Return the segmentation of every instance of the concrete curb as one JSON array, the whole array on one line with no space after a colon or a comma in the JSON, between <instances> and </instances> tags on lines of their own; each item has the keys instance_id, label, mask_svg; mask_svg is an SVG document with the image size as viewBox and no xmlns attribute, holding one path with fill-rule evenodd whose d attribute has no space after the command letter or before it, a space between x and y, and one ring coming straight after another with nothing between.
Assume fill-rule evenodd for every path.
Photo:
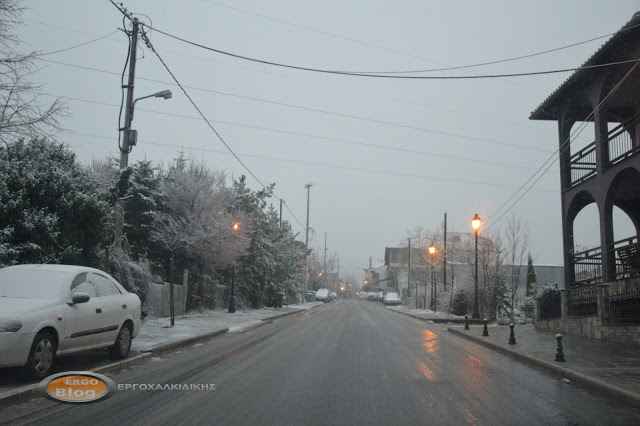
<instances>
[{"instance_id":1,"label":"concrete curb","mask_svg":"<svg viewBox=\"0 0 640 426\"><path fill-rule=\"evenodd\" d=\"M640 395L614 385L605 382L595 377L577 371L562 367L558 364L535 357L495 343L464 331L448 327L446 331L502 353L513 358L520 360L537 367L562 376L574 382L619 400L636 407L640 407Z\"/></svg>"},{"instance_id":2,"label":"concrete curb","mask_svg":"<svg viewBox=\"0 0 640 426\"><path fill-rule=\"evenodd\" d=\"M176 341L160 345L141 352L150 353L159 353L164 352L198 342L212 338L219 335L227 333L228 328L224 328L207 333Z\"/></svg>"},{"instance_id":3,"label":"concrete curb","mask_svg":"<svg viewBox=\"0 0 640 426\"><path fill-rule=\"evenodd\" d=\"M464 324L464 319L450 318L426 318L415 315L410 313L399 311L400 310L388 309L391 311L407 316L423 321L427 322L429 321L433 321L433 323L445 323ZM482 320L474 319L469 318L469 325L483 325Z\"/></svg>"}]
</instances>

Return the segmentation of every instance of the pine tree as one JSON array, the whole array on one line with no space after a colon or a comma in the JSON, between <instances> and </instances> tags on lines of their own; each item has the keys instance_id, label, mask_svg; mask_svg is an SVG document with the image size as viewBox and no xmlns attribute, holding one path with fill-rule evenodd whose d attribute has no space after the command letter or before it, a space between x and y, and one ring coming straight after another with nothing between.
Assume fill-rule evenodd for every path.
<instances>
[{"instance_id":1,"label":"pine tree","mask_svg":"<svg viewBox=\"0 0 640 426\"><path fill-rule=\"evenodd\" d=\"M127 195L124 231L130 247L130 256L134 259L144 256L150 251L152 223L156 214L164 210L163 198L160 188L160 177L150 161L141 161L133 165L127 191Z\"/></svg>"},{"instance_id":2,"label":"pine tree","mask_svg":"<svg viewBox=\"0 0 640 426\"><path fill-rule=\"evenodd\" d=\"M536 291L537 287L537 278L533 264L533 260L530 253L528 255L527 279L526 284L526 296L529 297L534 295Z\"/></svg>"}]
</instances>

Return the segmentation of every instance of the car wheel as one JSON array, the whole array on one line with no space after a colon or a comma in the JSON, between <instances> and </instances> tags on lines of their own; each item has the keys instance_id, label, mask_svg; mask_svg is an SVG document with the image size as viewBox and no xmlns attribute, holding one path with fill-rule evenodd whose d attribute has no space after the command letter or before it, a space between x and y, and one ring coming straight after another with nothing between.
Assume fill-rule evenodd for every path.
<instances>
[{"instance_id":1,"label":"car wheel","mask_svg":"<svg viewBox=\"0 0 640 426\"><path fill-rule=\"evenodd\" d=\"M132 338L132 333L130 324L124 324L122 327L114 344L108 348L108 352L111 359L121 359L125 358L128 354L130 350Z\"/></svg>"},{"instance_id":2,"label":"car wheel","mask_svg":"<svg viewBox=\"0 0 640 426\"><path fill-rule=\"evenodd\" d=\"M57 343L54 335L48 331L42 331L36 335L31 348L27 362L24 367L25 374L31 377L42 379L48 376L51 370L55 357Z\"/></svg>"}]
</instances>

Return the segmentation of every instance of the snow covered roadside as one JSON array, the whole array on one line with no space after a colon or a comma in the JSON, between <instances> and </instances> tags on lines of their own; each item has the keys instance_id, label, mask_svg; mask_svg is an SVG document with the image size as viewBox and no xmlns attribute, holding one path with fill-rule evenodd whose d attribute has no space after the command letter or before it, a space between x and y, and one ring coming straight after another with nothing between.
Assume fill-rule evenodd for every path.
<instances>
[{"instance_id":1,"label":"snow covered roadside","mask_svg":"<svg viewBox=\"0 0 640 426\"><path fill-rule=\"evenodd\" d=\"M133 340L131 350L135 351L146 352L163 345L174 343L226 329L234 333L239 333L260 325L263 321L272 317L309 309L322 304L322 302L309 303L285 306L281 309L267 308L256 310L235 311L232 315L225 310L215 310L181 316L175 319L175 326L170 328L170 318L150 319L145 319L142 324L140 332L137 337Z\"/></svg>"},{"instance_id":2,"label":"snow covered roadside","mask_svg":"<svg viewBox=\"0 0 640 426\"><path fill-rule=\"evenodd\" d=\"M429 309L426 310L422 309L415 309L402 305L395 306L385 306L389 309L412 315L417 315L423 317L432 317L454 319L464 319L464 316L460 316L452 315L442 312L438 311L434 312L433 310Z\"/></svg>"}]
</instances>

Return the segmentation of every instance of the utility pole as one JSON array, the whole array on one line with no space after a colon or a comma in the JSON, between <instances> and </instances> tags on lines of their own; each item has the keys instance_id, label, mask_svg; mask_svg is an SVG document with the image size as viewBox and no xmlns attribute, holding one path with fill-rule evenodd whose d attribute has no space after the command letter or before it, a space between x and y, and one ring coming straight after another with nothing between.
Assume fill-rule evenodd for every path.
<instances>
[{"instance_id":1,"label":"utility pole","mask_svg":"<svg viewBox=\"0 0 640 426\"><path fill-rule=\"evenodd\" d=\"M128 84L126 85L127 91L125 117L125 123L124 127L118 130L123 132L122 143L120 148L121 152L120 167L121 170L128 166L128 156L130 148L129 143L133 104L133 100L137 46L139 27L139 22L137 18L133 18L132 25L130 60L128 80ZM117 247L121 247L124 221L124 208L125 200L118 198L116 209L116 221L114 233L114 242Z\"/></svg>"},{"instance_id":2,"label":"utility pole","mask_svg":"<svg viewBox=\"0 0 640 426\"><path fill-rule=\"evenodd\" d=\"M335 291L337 295L338 293L339 280L340 264L340 259L338 256L337 263L337 272L335 284Z\"/></svg>"},{"instance_id":3,"label":"utility pole","mask_svg":"<svg viewBox=\"0 0 640 426\"><path fill-rule=\"evenodd\" d=\"M408 239L408 296L410 299L411 295L411 242L409 237ZM416 310L417 308L417 287L416 289Z\"/></svg>"},{"instance_id":4,"label":"utility pole","mask_svg":"<svg viewBox=\"0 0 640 426\"><path fill-rule=\"evenodd\" d=\"M308 275L308 251L309 229L309 211L310 189L313 184L309 183L304 186L308 190L307 199L307 209L306 226L305 249L304 275L303 286L303 298L302 302L305 303Z\"/></svg>"},{"instance_id":5,"label":"utility pole","mask_svg":"<svg viewBox=\"0 0 640 426\"><path fill-rule=\"evenodd\" d=\"M324 246L324 251L323 270L323 288L327 288L326 285L326 277L327 273L326 268L326 264L327 244L327 234L325 231Z\"/></svg>"},{"instance_id":6,"label":"utility pole","mask_svg":"<svg viewBox=\"0 0 640 426\"><path fill-rule=\"evenodd\" d=\"M280 227L282 230L282 213L283 201L284 200L280 199L280 213L279 217L280 221Z\"/></svg>"},{"instance_id":7,"label":"utility pole","mask_svg":"<svg viewBox=\"0 0 640 426\"><path fill-rule=\"evenodd\" d=\"M443 279L444 289L446 292L447 286L446 274L447 268L447 261L446 257L447 253L447 213L444 213L444 246L443 251L444 249L443 256Z\"/></svg>"}]
</instances>

